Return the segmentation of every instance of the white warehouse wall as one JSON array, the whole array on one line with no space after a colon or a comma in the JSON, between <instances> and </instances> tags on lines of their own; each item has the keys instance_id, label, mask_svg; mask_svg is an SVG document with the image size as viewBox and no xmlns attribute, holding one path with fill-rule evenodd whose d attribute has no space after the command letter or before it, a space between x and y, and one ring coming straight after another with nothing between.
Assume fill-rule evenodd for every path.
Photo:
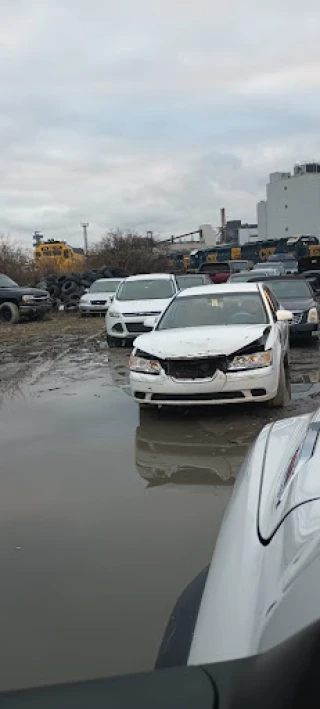
<instances>
[{"instance_id":1,"label":"white warehouse wall","mask_svg":"<svg viewBox=\"0 0 320 709\"><path fill-rule=\"evenodd\" d=\"M308 234L320 237L320 173L306 173L294 175L287 173L272 173L267 188L266 214L260 202L258 206L259 238L264 238L267 231L267 238L285 238L297 235Z\"/></svg>"},{"instance_id":2,"label":"white warehouse wall","mask_svg":"<svg viewBox=\"0 0 320 709\"><path fill-rule=\"evenodd\" d=\"M258 232L258 236L259 240L263 240L268 238L267 219L267 205L266 201L260 201L257 206L257 210Z\"/></svg>"}]
</instances>

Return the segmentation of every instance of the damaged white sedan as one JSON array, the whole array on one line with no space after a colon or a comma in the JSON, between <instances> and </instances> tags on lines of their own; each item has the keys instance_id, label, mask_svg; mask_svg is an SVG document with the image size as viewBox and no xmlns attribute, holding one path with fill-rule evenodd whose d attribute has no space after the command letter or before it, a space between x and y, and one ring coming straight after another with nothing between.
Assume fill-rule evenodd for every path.
<instances>
[{"instance_id":1,"label":"damaged white sedan","mask_svg":"<svg viewBox=\"0 0 320 709\"><path fill-rule=\"evenodd\" d=\"M231 285L211 285L188 289L177 294L157 322L148 318L145 324L154 328L150 333L139 336L135 341L130 361L130 381L133 397L140 406L185 405L212 405L229 403L266 402L271 406L283 406L289 397L289 344L288 323L292 317L292 312L281 309L274 296L264 283L244 283Z\"/></svg>"}]
</instances>

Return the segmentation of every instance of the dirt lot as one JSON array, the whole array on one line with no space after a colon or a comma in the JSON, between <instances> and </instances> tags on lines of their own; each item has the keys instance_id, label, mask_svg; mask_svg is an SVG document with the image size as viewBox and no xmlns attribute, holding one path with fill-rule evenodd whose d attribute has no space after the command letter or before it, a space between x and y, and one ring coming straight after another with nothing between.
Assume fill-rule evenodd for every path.
<instances>
[{"instance_id":1,"label":"dirt lot","mask_svg":"<svg viewBox=\"0 0 320 709\"><path fill-rule=\"evenodd\" d=\"M10 325L1 325L0 330L0 390L4 390L16 379L45 360L53 360L64 353L80 349L84 346L94 349L104 337L104 317L83 318L76 314L58 313L46 317L43 321L33 322L22 322L14 326Z\"/></svg>"},{"instance_id":2,"label":"dirt lot","mask_svg":"<svg viewBox=\"0 0 320 709\"><path fill-rule=\"evenodd\" d=\"M43 363L53 362L57 359L70 354L75 362L80 357L81 361L85 358L91 372L94 360L98 368L102 350L104 366L106 361L106 342L104 317L81 317L75 313L62 313L48 315L43 321L33 322L23 322L13 326L0 325L0 392L4 393ZM293 344L291 348L291 377L293 400L285 412L275 412L276 418L292 414L293 412L302 413L319 405L320 395L319 341L308 344ZM112 379L119 383L119 373L121 369L122 383L128 383L128 373L127 366L128 350L109 351L107 358Z\"/></svg>"},{"instance_id":3,"label":"dirt lot","mask_svg":"<svg viewBox=\"0 0 320 709\"><path fill-rule=\"evenodd\" d=\"M13 326L11 325L1 325L0 330L0 356L8 352L19 358L23 358L27 355L32 355L36 348L39 354L42 349L50 349L53 344L55 350L65 345L69 342L73 342L77 337L82 338L86 338L104 331L104 317L81 317L77 314L63 313L50 314L42 321L25 321Z\"/></svg>"}]
</instances>

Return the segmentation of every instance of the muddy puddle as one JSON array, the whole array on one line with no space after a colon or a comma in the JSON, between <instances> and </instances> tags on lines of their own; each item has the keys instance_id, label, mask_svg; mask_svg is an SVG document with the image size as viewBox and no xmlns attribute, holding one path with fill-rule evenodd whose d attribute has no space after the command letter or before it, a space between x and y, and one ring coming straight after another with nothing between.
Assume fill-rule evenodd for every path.
<instances>
[{"instance_id":1,"label":"muddy puddle","mask_svg":"<svg viewBox=\"0 0 320 709\"><path fill-rule=\"evenodd\" d=\"M262 407L226 407L140 413L129 395L127 365L128 351L108 351L102 338L45 358L14 376L2 378L0 404L1 473L0 478L0 622L2 642L0 648L0 688L21 687L151 669L167 618L180 591L210 560L221 521L236 476L251 441L271 418L311 411L320 405L319 354L317 347L292 349L292 401L280 414Z\"/></svg>"}]
</instances>

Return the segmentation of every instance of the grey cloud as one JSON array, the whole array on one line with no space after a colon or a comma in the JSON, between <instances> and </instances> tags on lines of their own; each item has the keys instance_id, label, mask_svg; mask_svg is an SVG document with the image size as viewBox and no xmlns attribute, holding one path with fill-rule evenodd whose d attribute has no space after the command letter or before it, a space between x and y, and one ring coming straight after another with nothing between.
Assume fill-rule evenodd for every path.
<instances>
[{"instance_id":1,"label":"grey cloud","mask_svg":"<svg viewBox=\"0 0 320 709\"><path fill-rule=\"evenodd\" d=\"M318 39L320 8L317 0L271 0L263 5L255 0L227 0L220 5L209 0L144 0L92 1L32 0L3 0L0 33L0 143L1 151L0 180L1 230L30 245L33 229L43 230L46 236L65 237L75 244L81 241L80 220L90 220L90 237L97 240L106 228L119 225L153 230L164 235L191 229L202 222L218 223L220 206L226 205L228 216L255 219L255 203L262 197L269 170L289 169L296 160L320 157L318 132L319 116L320 53Z\"/></svg>"}]
</instances>

